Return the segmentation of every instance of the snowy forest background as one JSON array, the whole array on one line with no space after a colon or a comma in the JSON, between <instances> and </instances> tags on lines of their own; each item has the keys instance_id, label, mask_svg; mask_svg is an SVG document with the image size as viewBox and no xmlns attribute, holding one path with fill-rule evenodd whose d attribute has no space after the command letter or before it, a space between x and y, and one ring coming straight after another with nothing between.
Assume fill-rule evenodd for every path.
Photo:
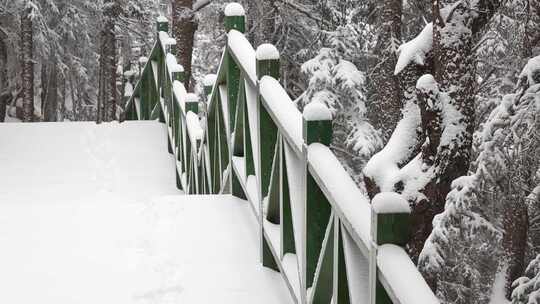
<instances>
[{"instance_id":1,"label":"snowy forest background","mask_svg":"<svg viewBox=\"0 0 540 304\"><path fill-rule=\"evenodd\" d=\"M281 53L282 69L281 81L301 110L309 102L324 102L334 114L333 150L364 192L371 197L381 191L397 191L407 198L413 210L413 232L407 250L442 303L540 303L540 56L540 8L539 0L243 0L248 22L248 38L254 46L267 42L275 44ZM225 40L223 9L227 1L217 0L0 0L0 122L33 121L109 121L122 119L125 91L131 89L139 68L139 58L149 52L156 34L155 19L162 13L173 21L172 33L177 40L177 58L187 72L189 89L201 94L204 75L216 72Z\"/></svg>"}]
</instances>

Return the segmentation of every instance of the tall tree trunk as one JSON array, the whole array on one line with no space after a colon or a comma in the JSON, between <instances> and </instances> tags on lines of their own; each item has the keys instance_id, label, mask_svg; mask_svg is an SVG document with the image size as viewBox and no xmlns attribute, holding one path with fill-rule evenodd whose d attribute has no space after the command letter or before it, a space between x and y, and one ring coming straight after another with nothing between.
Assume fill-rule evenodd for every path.
<instances>
[{"instance_id":1,"label":"tall tree trunk","mask_svg":"<svg viewBox=\"0 0 540 304\"><path fill-rule=\"evenodd\" d=\"M461 117L459 121L460 128L455 128L455 134L448 134L443 141L442 133L446 127L453 127L444 125L438 112L431 113L433 102L428 102L427 96L423 96L422 109L422 123L428 139L422 148L422 161L426 167L431 167L434 175L421 191L426 198L415 204L412 214L413 228L412 237L408 245L409 252L416 262L427 238L432 230L432 222L435 215L441 213L444 209L446 197L450 190L452 181L456 178L467 174L470 163L470 153L474 128L475 78L474 52L473 48L479 34L500 6L501 0L482 0L474 2L455 0L432 0L433 16L433 57L434 75L440 91L448 96L448 104L456 110ZM435 291L438 282L436 277L428 277L427 281ZM438 97L438 106L443 107L442 100Z\"/></svg>"},{"instance_id":2,"label":"tall tree trunk","mask_svg":"<svg viewBox=\"0 0 540 304\"><path fill-rule=\"evenodd\" d=\"M7 77L7 47L5 41L6 37L4 36L2 31L0 29L0 122L4 122L5 118L7 105L7 101L9 94L8 84Z\"/></svg>"},{"instance_id":3,"label":"tall tree trunk","mask_svg":"<svg viewBox=\"0 0 540 304\"><path fill-rule=\"evenodd\" d=\"M45 98L42 103L42 108L44 120L48 122L54 122L58 120L57 114L58 106L58 70L54 55L54 53L48 63L44 66L49 65L48 75L46 78L46 83L42 83L42 85L45 89Z\"/></svg>"},{"instance_id":4,"label":"tall tree trunk","mask_svg":"<svg viewBox=\"0 0 540 304\"><path fill-rule=\"evenodd\" d=\"M23 109L22 118L24 122L29 122L33 121L34 107L34 73L33 50L33 27L32 16L33 8L32 3L28 1L21 16L21 44L22 66L22 87Z\"/></svg>"},{"instance_id":5,"label":"tall tree trunk","mask_svg":"<svg viewBox=\"0 0 540 304\"><path fill-rule=\"evenodd\" d=\"M194 36L198 26L198 24L192 9L193 5L193 0L172 0L173 30L174 37L177 41L176 54L180 64L183 66L185 73L185 84L186 88L192 89L193 86L191 82L192 68L192 58L194 43Z\"/></svg>"},{"instance_id":6,"label":"tall tree trunk","mask_svg":"<svg viewBox=\"0 0 540 304\"><path fill-rule=\"evenodd\" d=\"M118 62L116 44L115 25L120 13L120 5L117 0L106 0L104 4L103 13L104 20L102 29L100 33L101 43L101 49L100 64L101 76L100 87L101 95L98 102L98 123L102 120L107 121L115 120L116 114L116 106L118 99L118 95L116 85L116 74Z\"/></svg>"},{"instance_id":7,"label":"tall tree trunk","mask_svg":"<svg viewBox=\"0 0 540 304\"><path fill-rule=\"evenodd\" d=\"M401 43L401 32L402 0L384 0L378 2L378 19L377 24L380 29L374 52L378 58L371 67L370 88L371 94L368 112L368 117L375 128L380 130L384 141L386 143L396 126L400 118L402 103L401 99L402 95L400 88L398 77L393 74L397 59L396 54L397 48Z\"/></svg>"}]
</instances>

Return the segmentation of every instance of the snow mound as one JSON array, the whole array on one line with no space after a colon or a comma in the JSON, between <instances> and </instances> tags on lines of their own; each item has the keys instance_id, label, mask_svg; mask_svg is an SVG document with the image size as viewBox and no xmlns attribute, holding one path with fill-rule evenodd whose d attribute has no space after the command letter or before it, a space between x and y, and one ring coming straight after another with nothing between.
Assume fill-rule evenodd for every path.
<instances>
[{"instance_id":1,"label":"snow mound","mask_svg":"<svg viewBox=\"0 0 540 304\"><path fill-rule=\"evenodd\" d=\"M417 89L422 91L425 92L438 92L438 84L434 77L430 74L425 74L418 79L416 86Z\"/></svg>"},{"instance_id":2,"label":"snow mound","mask_svg":"<svg viewBox=\"0 0 540 304\"><path fill-rule=\"evenodd\" d=\"M124 90L124 97L131 97L133 94L133 86L130 82L126 83Z\"/></svg>"},{"instance_id":3,"label":"snow mound","mask_svg":"<svg viewBox=\"0 0 540 304\"><path fill-rule=\"evenodd\" d=\"M531 58L525 66L520 75L519 78L526 78L529 84L529 85L533 85L537 83L540 83L540 56L536 56L538 57Z\"/></svg>"},{"instance_id":4,"label":"snow mound","mask_svg":"<svg viewBox=\"0 0 540 304\"><path fill-rule=\"evenodd\" d=\"M257 48L256 53L256 59L259 60L277 60L281 57L280 56L279 52L276 47L272 44L264 43L266 44L262 44Z\"/></svg>"},{"instance_id":5,"label":"snow mound","mask_svg":"<svg viewBox=\"0 0 540 304\"><path fill-rule=\"evenodd\" d=\"M157 17L157 22L162 23L168 22L168 20L165 16L161 15Z\"/></svg>"},{"instance_id":6,"label":"snow mound","mask_svg":"<svg viewBox=\"0 0 540 304\"><path fill-rule=\"evenodd\" d=\"M332 115L330 111L327 106L319 102L312 102L308 104L307 104L305 108L304 107L303 115L304 119L308 121L325 120L330 120L332 119Z\"/></svg>"},{"instance_id":7,"label":"snow mound","mask_svg":"<svg viewBox=\"0 0 540 304\"><path fill-rule=\"evenodd\" d=\"M373 208L376 213L410 213L411 211L410 207L407 201L399 194L395 192L381 192L374 197L372 201Z\"/></svg>"},{"instance_id":8,"label":"snow mound","mask_svg":"<svg viewBox=\"0 0 540 304\"><path fill-rule=\"evenodd\" d=\"M186 123L192 140L200 140L203 138L204 132L200 124L197 114L194 113L190 111L186 114Z\"/></svg>"},{"instance_id":9,"label":"snow mound","mask_svg":"<svg viewBox=\"0 0 540 304\"><path fill-rule=\"evenodd\" d=\"M432 48L433 40L433 28L432 23L428 23L418 36L410 41L403 44L397 49L398 59L395 68L394 75L398 74L404 69L412 62L423 65L427 54Z\"/></svg>"},{"instance_id":10,"label":"snow mound","mask_svg":"<svg viewBox=\"0 0 540 304\"><path fill-rule=\"evenodd\" d=\"M225 7L225 16L245 16L245 11L242 5L238 3L234 2L230 3Z\"/></svg>"},{"instance_id":11,"label":"snow mound","mask_svg":"<svg viewBox=\"0 0 540 304\"><path fill-rule=\"evenodd\" d=\"M217 77L217 75L213 74L209 74L205 76L203 80L203 85L206 87L213 86L216 81Z\"/></svg>"},{"instance_id":12,"label":"snow mound","mask_svg":"<svg viewBox=\"0 0 540 304\"><path fill-rule=\"evenodd\" d=\"M148 62L148 58L143 56L144 57L140 57L139 59L139 63L142 64L146 64Z\"/></svg>"}]
</instances>

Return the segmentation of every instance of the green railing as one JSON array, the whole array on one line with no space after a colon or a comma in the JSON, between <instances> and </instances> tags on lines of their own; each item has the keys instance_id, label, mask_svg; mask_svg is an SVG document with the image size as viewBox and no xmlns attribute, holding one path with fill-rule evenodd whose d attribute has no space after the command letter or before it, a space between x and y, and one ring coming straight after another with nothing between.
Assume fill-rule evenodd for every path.
<instances>
[{"instance_id":1,"label":"green railing","mask_svg":"<svg viewBox=\"0 0 540 304\"><path fill-rule=\"evenodd\" d=\"M232 2L225 10L225 27L227 31L227 42L217 74L213 77L206 77L204 94L208 95L201 121L197 116L199 106L196 96L187 93L181 82L184 73L167 50L173 43L166 33L167 22L158 22L159 37L126 108L127 119L159 119L167 124L170 150L177 157L177 186L189 194L230 194L248 201L259 223L262 265L280 272L295 303L439 303L402 246L407 242L410 213L408 203L396 193L381 193L371 201L358 188L329 147L332 136L332 115L323 104L313 103L300 112L279 82L280 68L279 52L271 45L262 45L255 51L244 35L245 19L242 6Z\"/></svg>"}]
</instances>

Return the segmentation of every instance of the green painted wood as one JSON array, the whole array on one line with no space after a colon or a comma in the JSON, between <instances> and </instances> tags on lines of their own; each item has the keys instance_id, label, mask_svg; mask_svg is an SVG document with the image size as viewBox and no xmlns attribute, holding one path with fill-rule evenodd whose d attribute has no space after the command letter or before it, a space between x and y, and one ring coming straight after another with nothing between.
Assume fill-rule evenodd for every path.
<instances>
[{"instance_id":1,"label":"green painted wood","mask_svg":"<svg viewBox=\"0 0 540 304\"><path fill-rule=\"evenodd\" d=\"M169 22L167 21L165 22L156 22L156 29L159 34L160 31L167 32L168 32L169 28Z\"/></svg>"},{"instance_id":2,"label":"green painted wood","mask_svg":"<svg viewBox=\"0 0 540 304\"><path fill-rule=\"evenodd\" d=\"M282 212L281 216L282 226L282 248L283 254L288 253L296 253L295 245L294 230L292 216L291 204L289 188L286 158L285 153L283 146L285 143L283 139L281 139L281 161L282 167L280 171L282 180L281 185L282 192L281 193L281 206Z\"/></svg>"},{"instance_id":3,"label":"green painted wood","mask_svg":"<svg viewBox=\"0 0 540 304\"><path fill-rule=\"evenodd\" d=\"M336 304L349 304L351 303L349 291L349 285L347 273L347 269L344 250L343 243L343 233L346 233L341 225L340 221L336 219L336 235L338 236L336 239L336 251L337 265L335 265L337 272L336 270L335 277L336 275L335 301Z\"/></svg>"},{"instance_id":4,"label":"green painted wood","mask_svg":"<svg viewBox=\"0 0 540 304\"><path fill-rule=\"evenodd\" d=\"M279 268L275 260L266 238L263 235L262 240L263 262L263 266L274 270L279 272Z\"/></svg>"},{"instance_id":5,"label":"green painted wood","mask_svg":"<svg viewBox=\"0 0 540 304\"><path fill-rule=\"evenodd\" d=\"M270 115L262 105L260 102L259 121L259 128L260 132L259 137L259 149L260 171L260 183L262 197L267 197L269 189L273 157L277 140L278 130ZM259 103L263 98L259 95Z\"/></svg>"},{"instance_id":6,"label":"green painted wood","mask_svg":"<svg viewBox=\"0 0 540 304\"><path fill-rule=\"evenodd\" d=\"M330 218L331 210L331 206L326 197L319 187L312 175L307 172L306 187L306 281L308 288L312 285L318 258L324 237L326 224Z\"/></svg>"},{"instance_id":7,"label":"green painted wood","mask_svg":"<svg viewBox=\"0 0 540 304\"><path fill-rule=\"evenodd\" d=\"M220 166L221 158L221 153L220 148L221 140L219 134L220 122L220 111L216 109L215 114L214 130L215 138L214 145L213 165L212 174L213 182L212 180L213 186L213 193L215 194L219 193L221 180ZM220 107L220 100L219 96L215 99L216 107Z\"/></svg>"},{"instance_id":8,"label":"green painted wood","mask_svg":"<svg viewBox=\"0 0 540 304\"><path fill-rule=\"evenodd\" d=\"M235 170L231 170L230 172L232 175L232 195L234 195L234 196L245 200L248 198L247 197L240 183L239 177L238 176Z\"/></svg>"},{"instance_id":9,"label":"green painted wood","mask_svg":"<svg viewBox=\"0 0 540 304\"><path fill-rule=\"evenodd\" d=\"M281 190L280 179L280 162L281 148L278 141L275 146L273 162L269 188L269 192L267 198L267 202L266 219L270 222L274 224L280 224L280 194Z\"/></svg>"},{"instance_id":10,"label":"green painted wood","mask_svg":"<svg viewBox=\"0 0 540 304\"><path fill-rule=\"evenodd\" d=\"M313 277L316 267L319 253L324 236L324 228L330 216L331 211L331 207L326 197L306 167L306 254L306 286L309 287L313 282ZM329 146L332 136L332 120L310 121L303 119L303 136L305 145L304 148L304 158L307 158L307 152L306 147L312 143L317 142Z\"/></svg>"},{"instance_id":11,"label":"green painted wood","mask_svg":"<svg viewBox=\"0 0 540 304\"><path fill-rule=\"evenodd\" d=\"M172 73L173 79L173 81L178 81L183 83L185 79L185 72L183 71L181 72L174 72Z\"/></svg>"},{"instance_id":12,"label":"green painted wood","mask_svg":"<svg viewBox=\"0 0 540 304\"><path fill-rule=\"evenodd\" d=\"M259 115L259 128L260 132L259 141L259 156L261 169L260 176L262 197L266 197L268 193L272 168L272 163L278 132L277 128L271 117L262 103L262 96L258 93ZM258 79L261 79L262 77L267 75L279 79L280 68L280 64L279 60L256 60L256 71Z\"/></svg>"},{"instance_id":13,"label":"green painted wood","mask_svg":"<svg viewBox=\"0 0 540 304\"><path fill-rule=\"evenodd\" d=\"M182 190L184 190L182 184L181 180L180 175L177 169L175 171L176 175L175 173L176 179L176 185L177 189Z\"/></svg>"},{"instance_id":14,"label":"green painted wood","mask_svg":"<svg viewBox=\"0 0 540 304\"><path fill-rule=\"evenodd\" d=\"M232 140L233 142L233 156L244 157L244 117L246 114L246 104L244 86L244 82L240 82L240 91L236 111L236 117L233 132L234 136Z\"/></svg>"},{"instance_id":15,"label":"green painted wood","mask_svg":"<svg viewBox=\"0 0 540 304\"><path fill-rule=\"evenodd\" d=\"M257 130L251 130L249 120L249 116L245 112L244 119L244 145L245 167L245 173L246 179L250 175L255 175L255 166L253 152L253 144L251 140L251 132Z\"/></svg>"},{"instance_id":16,"label":"green painted wood","mask_svg":"<svg viewBox=\"0 0 540 304\"><path fill-rule=\"evenodd\" d=\"M315 142L318 142L328 146L330 145L332 137L332 120L316 121L308 121L303 119L304 126L303 130L305 143L308 145Z\"/></svg>"},{"instance_id":17,"label":"green painted wood","mask_svg":"<svg viewBox=\"0 0 540 304\"><path fill-rule=\"evenodd\" d=\"M233 29L239 31L239 32L244 33L246 28L245 25L245 16L225 16L224 23L226 31L227 32L228 32Z\"/></svg>"},{"instance_id":18,"label":"green painted wood","mask_svg":"<svg viewBox=\"0 0 540 304\"><path fill-rule=\"evenodd\" d=\"M388 243L405 246L409 239L410 231L410 222L411 218L409 213L391 213L387 214L376 214L377 218L377 244L380 245Z\"/></svg>"},{"instance_id":19,"label":"green painted wood","mask_svg":"<svg viewBox=\"0 0 540 304\"><path fill-rule=\"evenodd\" d=\"M312 299L313 299L312 304L326 304L330 303L333 295L333 279L334 251L334 223L333 218L330 218L327 226L324 245L321 251L319 259L319 266L317 279L314 283L312 291L313 294Z\"/></svg>"},{"instance_id":20,"label":"green painted wood","mask_svg":"<svg viewBox=\"0 0 540 304\"><path fill-rule=\"evenodd\" d=\"M391 300L382 284L377 280L376 287L376 296L375 303L378 304L393 304L392 300Z\"/></svg>"},{"instance_id":21,"label":"green painted wood","mask_svg":"<svg viewBox=\"0 0 540 304\"><path fill-rule=\"evenodd\" d=\"M226 51L225 56L226 71L227 97L229 114L229 123L231 127L235 125L235 114L238 96L239 94L240 74L240 70L237 64L229 53L230 52Z\"/></svg>"},{"instance_id":22,"label":"green painted wood","mask_svg":"<svg viewBox=\"0 0 540 304\"><path fill-rule=\"evenodd\" d=\"M220 181L219 185L221 185L221 179L223 175L223 171L228 167L230 159L228 143L228 134L226 134L226 130L225 123L224 118L223 120L224 115L228 115L227 113L223 113L221 105L219 108L220 113L218 122L219 122L218 130L219 136L219 152L221 160L220 165L220 171L219 173Z\"/></svg>"}]
</instances>

